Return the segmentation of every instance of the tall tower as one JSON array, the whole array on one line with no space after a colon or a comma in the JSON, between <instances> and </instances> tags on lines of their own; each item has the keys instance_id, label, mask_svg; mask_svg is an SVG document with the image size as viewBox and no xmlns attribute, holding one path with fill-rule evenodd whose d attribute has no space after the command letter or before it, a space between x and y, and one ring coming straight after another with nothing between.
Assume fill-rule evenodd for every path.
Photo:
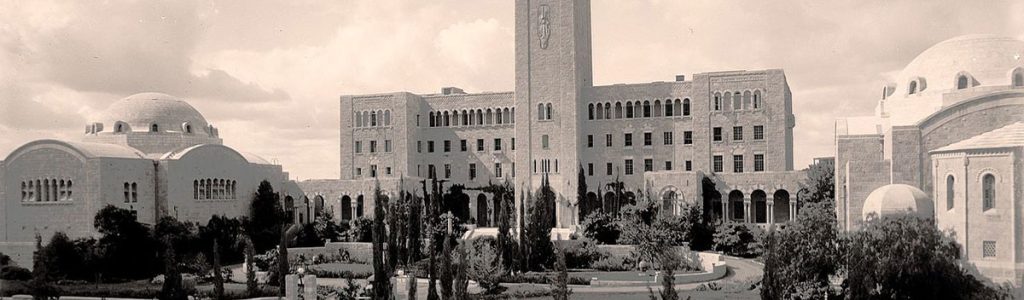
<instances>
[{"instance_id":1,"label":"tall tower","mask_svg":"<svg viewBox=\"0 0 1024 300\"><path fill-rule=\"evenodd\" d=\"M515 54L516 64L515 105L518 109L515 133L518 152L515 157L517 206L525 193L536 192L546 172L551 185L558 197L556 201L556 227L565 228L578 223L575 203L578 183L580 144L578 130L585 116L578 112L586 112L584 97L592 85L592 66L590 0L517 0L515 11Z\"/></svg>"}]
</instances>

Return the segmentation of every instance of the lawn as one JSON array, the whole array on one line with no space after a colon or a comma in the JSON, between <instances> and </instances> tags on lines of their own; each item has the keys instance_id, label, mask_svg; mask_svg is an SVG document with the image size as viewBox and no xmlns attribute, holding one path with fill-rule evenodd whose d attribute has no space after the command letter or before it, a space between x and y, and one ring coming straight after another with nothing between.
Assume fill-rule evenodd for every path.
<instances>
[{"instance_id":1,"label":"lawn","mask_svg":"<svg viewBox=\"0 0 1024 300\"><path fill-rule=\"evenodd\" d=\"M588 279L595 278L606 281L629 281L652 282L655 280L654 272L648 272L642 276L640 272L634 271L586 271L582 272L570 272L569 275L573 277L580 277ZM694 273L697 271L686 271L680 270L676 272L676 276L689 273Z\"/></svg>"},{"instance_id":2,"label":"lawn","mask_svg":"<svg viewBox=\"0 0 1024 300\"><path fill-rule=\"evenodd\" d=\"M324 264L311 265L306 267L307 273L322 278L349 278L364 279L373 275L373 266L366 264L342 263L326 263Z\"/></svg>"}]
</instances>

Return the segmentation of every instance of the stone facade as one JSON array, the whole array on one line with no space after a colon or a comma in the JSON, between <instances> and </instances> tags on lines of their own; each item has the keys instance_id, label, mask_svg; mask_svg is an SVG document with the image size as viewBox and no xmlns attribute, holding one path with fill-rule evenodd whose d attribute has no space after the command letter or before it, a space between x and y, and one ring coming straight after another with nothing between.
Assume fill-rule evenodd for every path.
<instances>
[{"instance_id":1,"label":"stone facade","mask_svg":"<svg viewBox=\"0 0 1024 300\"><path fill-rule=\"evenodd\" d=\"M675 81L593 86L589 0L529 1L517 0L515 44L516 81L514 92L467 93L457 88L443 88L441 93L424 95L402 92L368 95L347 95L340 98L341 179L337 180L317 180L300 183L308 193L323 195L349 208L355 205L342 199L365 197L376 176L383 182L400 178L413 183L413 194L423 178L435 178L473 188L496 182L511 181L520 195L536 190L546 176L557 194L557 228L571 228L579 223L577 191L581 171L591 192L587 195L602 198L607 183L620 179L633 196L638 191L652 191L652 198L663 199L674 212L686 202L700 200L700 179L705 174L718 179L725 194L736 191L749 200L753 194L763 195L753 204L762 211L746 220L767 222L769 216L789 216L803 172L793 172L793 131L792 96L783 70L731 71L693 74L692 78L677 76ZM490 195L471 192L471 217L485 216ZM775 191L784 196L775 207ZM782 214L767 213L768 206L778 210ZM486 220L478 220L477 225L490 226ZM364 202L362 214L367 215L369 207Z\"/></svg>"},{"instance_id":2,"label":"stone facade","mask_svg":"<svg viewBox=\"0 0 1024 300\"><path fill-rule=\"evenodd\" d=\"M284 200L304 199L305 195L280 166L250 154L244 154L222 144L215 128L208 125L201 115L185 102L164 94L147 93L130 96L113 104L104 117L110 120L89 124L83 142L51 140L32 141L14 150L0 165L0 231L3 235L0 245L0 252L10 255L22 266L31 266L31 255L37 233L46 241L56 232L63 232L72 238L97 237L93 222L96 212L109 205L134 211L141 223L153 225L163 216L172 216L182 221L205 223L214 215L237 217L247 215L250 202L260 182L267 179Z\"/></svg>"},{"instance_id":3,"label":"stone facade","mask_svg":"<svg viewBox=\"0 0 1024 300\"><path fill-rule=\"evenodd\" d=\"M940 43L922 53L897 76L897 82L886 85L874 116L842 119L836 122L836 207L840 225L845 231L859 228L865 198L877 188L892 184L906 184L917 188L929 195L934 211L928 215L943 230L951 230L960 244L967 267L983 277L996 282L1010 282L1018 285L1024 282L1024 229L1019 216L1024 212L1024 204L1021 200L1021 141L1024 137L1024 83L1024 63L1017 52L1024 47L1024 42L1010 38L981 35L957 37ZM991 175L991 182L986 182L986 175Z\"/></svg>"}]
</instances>

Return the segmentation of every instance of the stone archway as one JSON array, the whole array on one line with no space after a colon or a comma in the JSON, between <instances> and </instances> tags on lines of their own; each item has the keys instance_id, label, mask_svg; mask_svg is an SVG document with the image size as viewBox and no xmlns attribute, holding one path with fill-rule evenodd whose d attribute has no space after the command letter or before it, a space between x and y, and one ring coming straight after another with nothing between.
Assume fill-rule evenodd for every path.
<instances>
[{"instance_id":1,"label":"stone archway","mask_svg":"<svg viewBox=\"0 0 1024 300\"><path fill-rule=\"evenodd\" d=\"M746 215L744 199L744 196L742 192L738 190L734 190L729 193L729 208L730 214L729 219L733 221L745 222Z\"/></svg>"},{"instance_id":2,"label":"stone archway","mask_svg":"<svg viewBox=\"0 0 1024 300\"><path fill-rule=\"evenodd\" d=\"M661 211L663 215L668 216L676 214L675 208L676 200L678 200L678 193L673 190L668 190L663 193L662 196Z\"/></svg>"},{"instance_id":3,"label":"stone archway","mask_svg":"<svg viewBox=\"0 0 1024 300\"><path fill-rule=\"evenodd\" d=\"M756 223L768 223L767 197L766 193L762 190L756 190L751 193L751 199L753 207L753 212L754 214L752 222Z\"/></svg>"},{"instance_id":4,"label":"stone archway","mask_svg":"<svg viewBox=\"0 0 1024 300\"><path fill-rule=\"evenodd\" d=\"M488 207L487 198L484 193L480 193L477 197L476 206L476 225L479 227L489 227L488 214Z\"/></svg>"},{"instance_id":5,"label":"stone archway","mask_svg":"<svg viewBox=\"0 0 1024 300\"><path fill-rule=\"evenodd\" d=\"M610 213L617 213L618 211L617 200L614 192L606 192L603 197L603 202L604 211Z\"/></svg>"},{"instance_id":6,"label":"stone archway","mask_svg":"<svg viewBox=\"0 0 1024 300\"><path fill-rule=\"evenodd\" d=\"M787 222L792 218L791 213L791 205L790 195L788 191L784 189L780 189L775 192L773 196L774 206L773 211L773 216L774 222Z\"/></svg>"}]
</instances>

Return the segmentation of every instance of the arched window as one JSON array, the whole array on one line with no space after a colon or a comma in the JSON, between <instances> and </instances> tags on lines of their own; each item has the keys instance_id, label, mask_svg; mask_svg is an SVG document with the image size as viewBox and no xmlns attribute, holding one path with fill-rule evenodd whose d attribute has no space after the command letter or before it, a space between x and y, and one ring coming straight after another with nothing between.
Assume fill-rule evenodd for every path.
<instances>
[{"instance_id":1,"label":"arched window","mask_svg":"<svg viewBox=\"0 0 1024 300\"><path fill-rule=\"evenodd\" d=\"M197 200L198 198L199 200L199 185L198 180L194 180L193 187L193 198Z\"/></svg>"},{"instance_id":2,"label":"arched window","mask_svg":"<svg viewBox=\"0 0 1024 300\"><path fill-rule=\"evenodd\" d=\"M159 126L156 124L152 124L150 127L150 132L158 132L159 130Z\"/></svg>"},{"instance_id":3,"label":"arched window","mask_svg":"<svg viewBox=\"0 0 1024 300\"><path fill-rule=\"evenodd\" d=\"M644 101L643 104L643 116L644 118L648 118L651 117L651 109L650 102L648 101Z\"/></svg>"},{"instance_id":4,"label":"arched window","mask_svg":"<svg viewBox=\"0 0 1024 300\"><path fill-rule=\"evenodd\" d=\"M689 116L690 114L691 106L690 99L687 98L683 100L682 105L682 115L685 116Z\"/></svg>"},{"instance_id":5,"label":"arched window","mask_svg":"<svg viewBox=\"0 0 1024 300\"><path fill-rule=\"evenodd\" d=\"M493 113L492 109L488 109L486 110L486 114L485 121L486 119L486 124L489 125L493 124Z\"/></svg>"},{"instance_id":6,"label":"arched window","mask_svg":"<svg viewBox=\"0 0 1024 300\"><path fill-rule=\"evenodd\" d=\"M654 102L652 115L654 116L652 117L661 117L662 115L662 108L661 101L659 100L655 100Z\"/></svg>"},{"instance_id":7,"label":"arched window","mask_svg":"<svg viewBox=\"0 0 1024 300\"><path fill-rule=\"evenodd\" d=\"M990 174L987 174L983 176L982 184L983 194L983 210L988 210L994 208L996 203L995 202L996 191L995 188L996 179L994 175Z\"/></svg>"},{"instance_id":8,"label":"arched window","mask_svg":"<svg viewBox=\"0 0 1024 300\"><path fill-rule=\"evenodd\" d=\"M761 107L761 97L760 92L759 90L755 90L753 94L753 108L756 109L760 109Z\"/></svg>"},{"instance_id":9,"label":"arched window","mask_svg":"<svg viewBox=\"0 0 1024 300\"><path fill-rule=\"evenodd\" d=\"M955 179L953 175L948 175L946 181L946 198L947 210L953 209L954 205L955 191Z\"/></svg>"},{"instance_id":10,"label":"arched window","mask_svg":"<svg viewBox=\"0 0 1024 300\"><path fill-rule=\"evenodd\" d=\"M124 203L130 203L130 183L126 182L123 185L123 191L124 199Z\"/></svg>"},{"instance_id":11,"label":"arched window","mask_svg":"<svg viewBox=\"0 0 1024 300\"><path fill-rule=\"evenodd\" d=\"M212 183L211 179L206 179L205 181L206 199L213 199L213 190Z\"/></svg>"},{"instance_id":12,"label":"arched window","mask_svg":"<svg viewBox=\"0 0 1024 300\"><path fill-rule=\"evenodd\" d=\"M503 124L503 116L502 109L498 109L496 110L495 119L495 124L499 125Z\"/></svg>"},{"instance_id":13,"label":"arched window","mask_svg":"<svg viewBox=\"0 0 1024 300\"><path fill-rule=\"evenodd\" d=\"M674 114L674 108L673 103L671 99L667 99L665 103L665 105L664 116L668 117L672 117Z\"/></svg>"},{"instance_id":14,"label":"arched window","mask_svg":"<svg viewBox=\"0 0 1024 300\"><path fill-rule=\"evenodd\" d=\"M547 103L546 106L546 110L545 119L547 120L551 120L553 117L553 112L552 105L551 103Z\"/></svg>"},{"instance_id":15,"label":"arched window","mask_svg":"<svg viewBox=\"0 0 1024 300\"><path fill-rule=\"evenodd\" d=\"M601 120L604 119L604 107L602 103L598 103L597 105L596 103L596 118L597 120Z\"/></svg>"},{"instance_id":16,"label":"arched window","mask_svg":"<svg viewBox=\"0 0 1024 300\"><path fill-rule=\"evenodd\" d=\"M1024 86L1024 69L1018 69L1013 72L1012 79L1012 86L1016 87L1020 87Z\"/></svg>"},{"instance_id":17,"label":"arched window","mask_svg":"<svg viewBox=\"0 0 1024 300\"><path fill-rule=\"evenodd\" d=\"M59 182L59 199L57 200L63 201L67 199L66 186L66 182L62 178Z\"/></svg>"},{"instance_id":18,"label":"arched window","mask_svg":"<svg viewBox=\"0 0 1024 300\"><path fill-rule=\"evenodd\" d=\"M131 186L131 191L132 203L136 203L138 202L138 198L137 183L132 183Z\"/></svg>"},{"instance_id":19,"label":"arched window","mask_svg":"<svg viewBox=\"0 0 1024 300\"><path fill-rule=\"evenodd\" d=\"M590 120L594 120L595 118L595 111L594 104L592 103L588 105L588 119Z\"/></svg>"},{"instance_id":20,"label":"arched window","mask_svg":"<svg viewBox=\"0 0 1024 300\"><path fill-rule=\"evenodd\" d=\"M21 184L21 199L23 202L28 200L28 188L26 184L26 182L22 181Z\"/></svg>"},{"instance_id":21,"label":"arched window","mask_svg":"<svg viewBox=\"0 0 1024 300\"><path fill-rule=\"evenodd\" d=\"M743 108L746 109L750 109L751 107L751 95L750 91L745 91L743 94Z\"/></svg>"},{"instance_id":22,"label":"arched window","mask_svg":"<svg viewBox=\"0 0 1024 300\"><path fill-rule=\"evenodd\" d=\"M390 110L385 110L384 113L384 126L390 126L391 124L391 115Z\"/></svg>"},{"instance_id":23,"label":"arched window","mask_svg":"<svg viewBox=\"0 0 1024 300\"><path fill-rule=\"evenodd\" d=\"M716 111L720 111L721 109L721 94L717 93L715 93L713 101L713 110Z\"/></svg>"},{"instance_id":24,"label":"arched window","mask_svg":"<svg viewBox=\"0 0 1024 300\"><path fill-rule=\"evenodd\" d=\"M184 131L189 134L193 133L192 126L190 124L186 124L184 127L185 130Z\"/></svg>"},{"instance_id":25,"label":"arched window","mask_svg":"<svg viewBox=\"0 0 1024 300\"><path fill-rule=\"evenodd\" d=\"M626 105L626 118L634 118L634 107L633 102L627 102Z\"/></svg>"},{"instance_id":26,"label":"arched window","mask_svg":"<svg viewBox=\"0 0 1024 300\"><path fill-rule=\"evenodd\" d=\"M119 124L115 124L114 128L114 132L116 133L120 133L124 131L123 124L117 123Z\"/></svg>"},{"instance_id":27,"label":"arched window","mask_svg":"<svg viewBox=\"0 0 1024 300\"><path fill-rule=\"evenodd\" d=\"M917 92L917 88L918 86L916 81L911 81L909 84L908 90L908 94L916 94Z\"/></svg>"},{"instance_id":28,"label":"arched window","mask_svg":"<svg viewBox=\"0 0 1024 300\"><path fill-rule=\"evenodd\" d=\"M370 122L370 116L369 112L363 110L362 115L363 126L366 127L370 126L369 120Z\"/></svg>"},{"instance_id":29,"label":"arched window","mask_svg":"<svg viewBox=\"0 0 1024 300\"><path fill-rule=\"evenodd\" d=\"M449 112L447 111L445 111L442 113L443 117L443 127L447 127L450 126L450 119Z\"/></svg>"},{"instance_id":30,"label":"arched window","mask_svg":"<svg viewBox=\"0 0 1024 300\"><path fill-rule=\"evenodd\" d=\"M538 105L537 113L538 115L538 120L545 120L545 110L544 105L545 104L541 103L539 104Z\"/></svg>"},{"instance_id":31,"label":"arched window","mask_svg":"<svg viewBox=\"0 0 1024 300\"><path fill-rule=\"evenodd\" d=\"M622 107L622 106L621 102L616 102L614 108L614 116L616 119L620 119L623 118Z\"/></svg>"},{"instance_id":32,"label":"arched window","mask_svg":"<svg viewBox=\"0 0 1024 300\"><path fill-rule=\"evenodd\" d=\"M605 103L604 105L605 119L611 119L612 115L611 107L610 103Z\"/></svg>"},{"instance_id":33,"label":"arched window","mask_svg":"<svg viewBox=\"0 0 1024 300\"><path fill-rule=\"evenodd\" d=\"M680 99L676 98L674 104L674 116L681 116L682 114L682 105Z\"/></svg>"},{"instance_id":34,"label":"arched window","mask_svg":"<svg viewBox=\"0 0 1024 300\"><path fill-rule=\"evenodd\" d=\"M510 109L510 122L513 124L515 124L516 120L515 113L515 109L514 107Z\"/></svg>"},{"instance_id":35,"label":"arched window","mask_svg":"<svg viewBox=\"0 0 1024 300\"><path fill-rule=\"evenodd\" d=\"M967 76L965 75L959 75L957 79L957 89L965 89L969 87L969 80Z\"/></svg>"},{"instance_id":36,"label":"arched window","mask_svg":"<svg viewBox=\"0 0 1024 300\"><path fill-rule=\"evenodd\" d=\"M205 182L202 180L196 180L198 187L198 194L196 198L197 199L201 200L207 198L205 197L206 193Z\"/></svg>"},{"instance_id":37,"label":"arched window","mask_svg":"<svg viewBox=\"0 0 1024 300\"><path fill-rule=\"evenodd\" d=\"M483 125L484 123L483 112L481 109L477 109L477 125Z\"/></svg>"},{"instance_id":38,"label":"arched window","mask_svg":"<svg viewBox=\"0 0 1024 300\"><path fill-rule=\"evenodd\" d=\"M732 109L735 110L743 110L742 105L741 100L742 102L742 96L740 92L736 92L732 94L733 96L733 105Z\"/></svg>"}]
</instances>

